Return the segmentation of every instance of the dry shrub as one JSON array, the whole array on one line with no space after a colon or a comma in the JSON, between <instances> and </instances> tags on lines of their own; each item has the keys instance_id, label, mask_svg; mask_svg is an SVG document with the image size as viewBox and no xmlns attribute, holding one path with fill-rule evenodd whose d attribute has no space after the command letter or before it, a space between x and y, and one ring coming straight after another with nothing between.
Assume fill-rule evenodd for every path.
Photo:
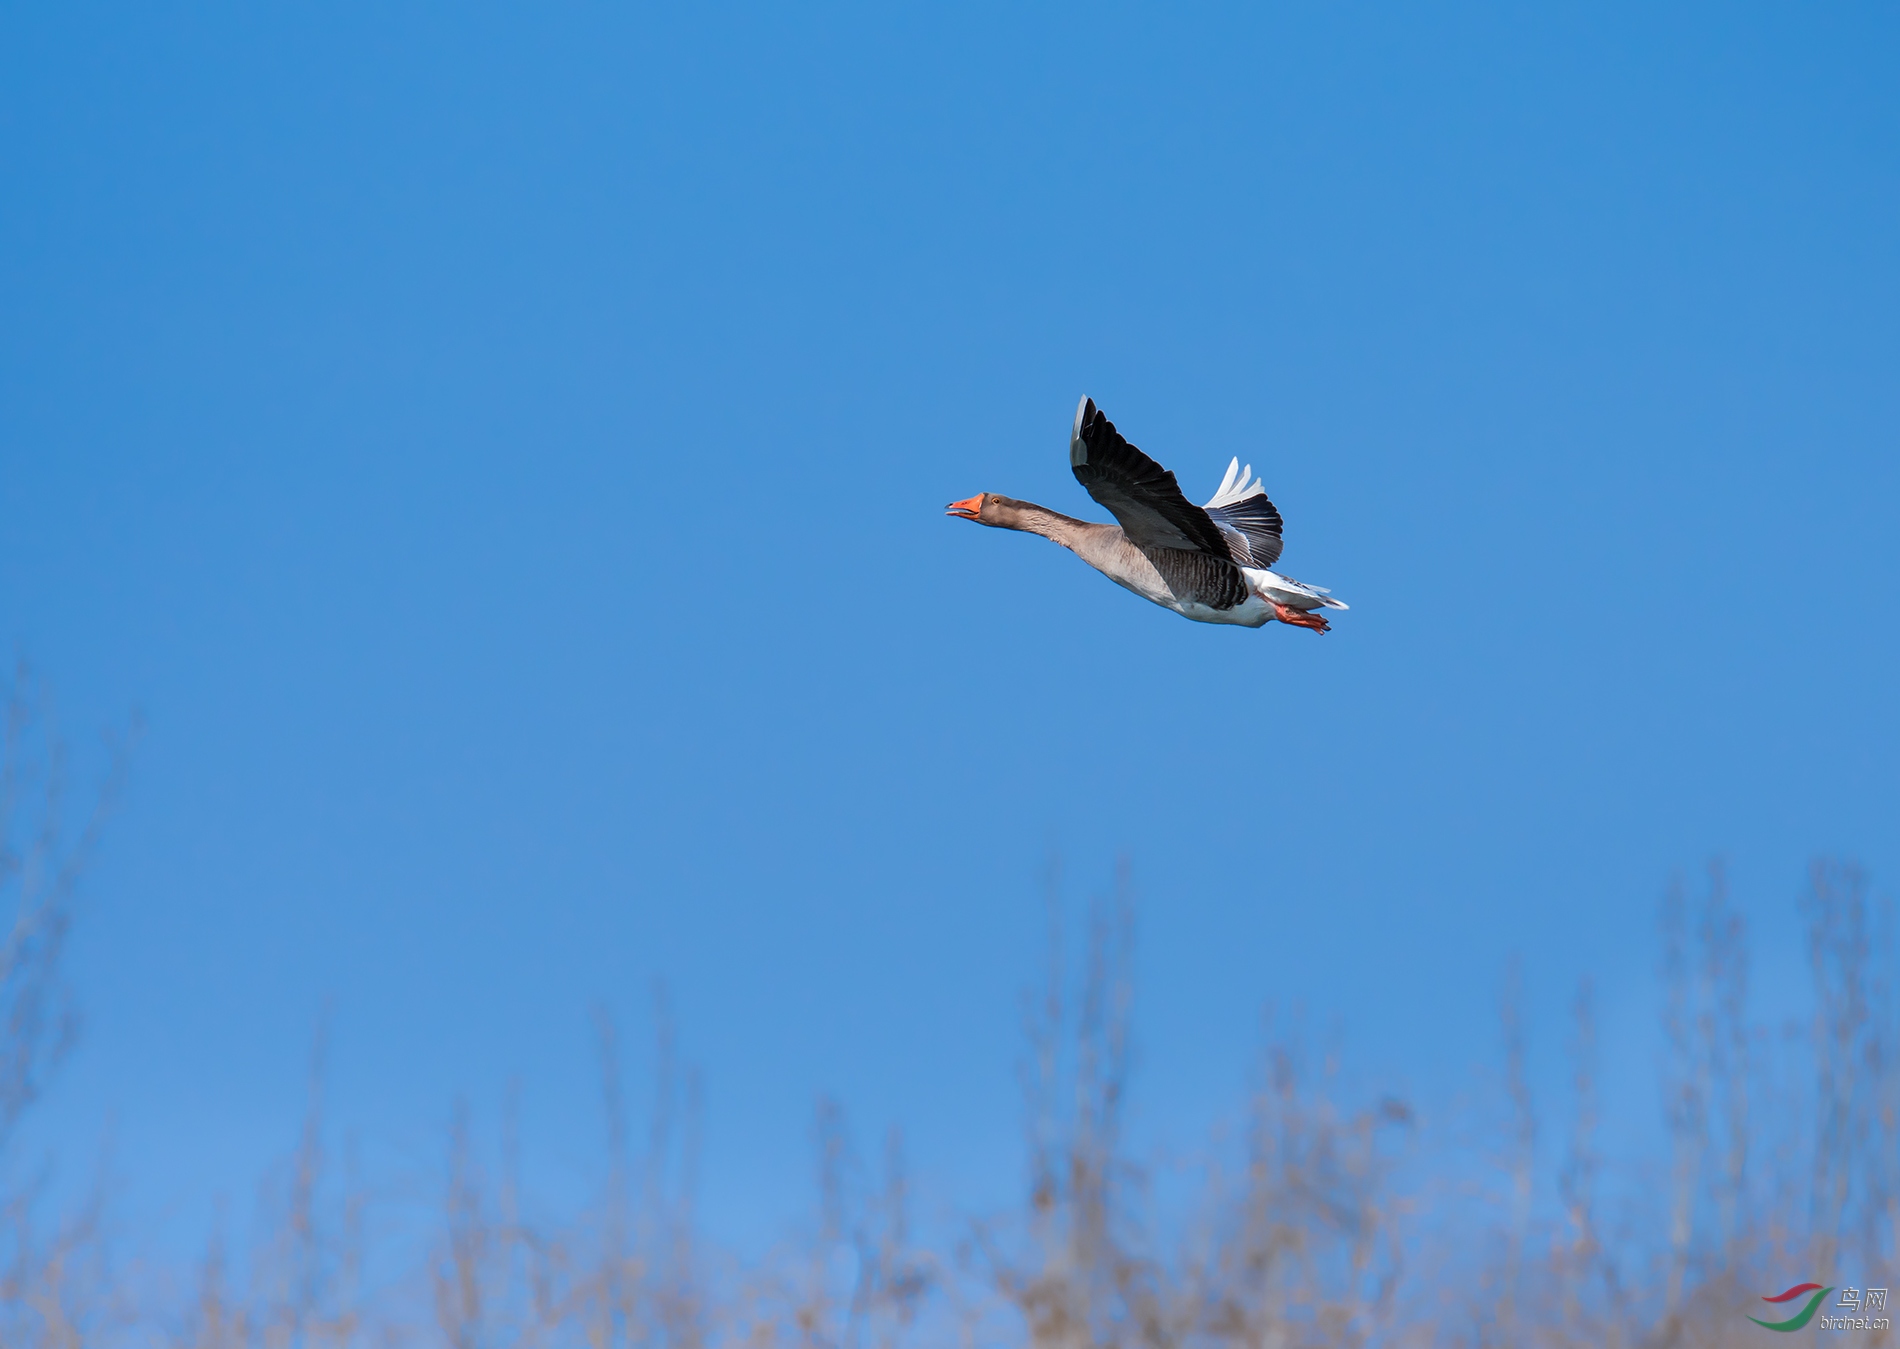
<instances>
[{"instance_id":1,"label":"dry shrub","mask_svg":"<svg viewBox=\"0 0 1900 1349\"><path fill-rule=\"evenodd\" d=\"M1521 966L1507 969L1500 1009L1502 1083L1487 1169L1474 1176L1454 1141L1395 1097L1350 1101L1333 1052L1312 1060L1299 1034L1265 1033L1239 1132L1199 1153L1182 1178L1143 1166L1128 1143L1135 905L1127 866L1087 908L1076 970L1066 965L1059 889L1051 877L1047 973L1026 1006L1024 1201L1012 1211L941 1219L920 1234L900 1134L889 1134L876 1167L862 1161L841 1105L821 1099L814 1120L815 1220L798 1236L758 1260L737 1259L701 1234L694 1210L702 1107L697 1075L679 1062L665 996L655 998L652 1107L639 1143L624 1100L618 1027L596 1011L605 1166L590 1203L563 1213L524 1193L512 1102L504 1115L499 1167L486 1166L469 1110L456 1106L417 1240L374 1248L371 1214L404 1206L331 1159L319 1036L302 1136L260 1199L261 1236L234 1255L216 1238L181 1305L133 1298L110 1256L104 1187L65 1216L46 1217L37 1173L5 1152L13 1128L70 1047L76 1023L58 971L77 879L123 759L86 826L69 834L61 819L63 759L23 675L10 687L0 790L0 887L16 910L0 969L0 1337L5 1346L168 1345L188 1349L352 1349L357 1346L895 1349L899 1346L1021 1344L1041 1349L1317 1349L1321 1346L1665 1347L1741 1343L1760 1294L1803 1278L1887 1283L1900 1211L1900 1038L1889 912L1851 864L1815 864L1801 902L1816 1003L1812 1022L1773 1033L1749 1020L1747 931L1718 866L1700 888L1672 885L1661 908L1666 1163L1659 1172L1601 1155L1595 996L1587 979L1574 991L1567 1040L1569 1114L1555 1166L1539 1168L1540 1121Z\"/></svg>"},{"instance_id":2,"label":"dry shrub","mask_svg":"<svg viewBox=\"0 0 1900 1349\"><path fill-rule=\"evenodd\" d=\"M49 1084L77 1040L80 1018L61 969L79 884L122 785L135 732L107 741L109 763L101 787L74 826L70 818L68 748L57 732L50 693L22 662L0 685L0 905L11 917L0 951L0 1343L9 1346L78 1346L111 1334L130 1317L116 1284L102 1225L105 1194L103 1162L91 1192L75 1210L46 1222L41 1212L49 1175L47 1164L22 1156L16 1144L16 1127Z\"/></svg>"}]
</instances>

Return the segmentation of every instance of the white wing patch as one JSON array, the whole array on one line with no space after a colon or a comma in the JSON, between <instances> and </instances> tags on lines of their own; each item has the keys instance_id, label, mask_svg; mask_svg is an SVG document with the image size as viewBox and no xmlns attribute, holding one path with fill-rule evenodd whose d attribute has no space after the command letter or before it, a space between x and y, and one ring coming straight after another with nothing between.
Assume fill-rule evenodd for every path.
<instances>
[{"instance_id":1,"label":"white wing patch","mask_svg":"<svg viewBox=\"0 0 1900 1349\"><path fill-rule=\"evenodd\" d=\"M1227 507L1256 496L1263 496L1267 493L1262 482L1255 478L1250 464L1243 468L1236 456L1231 461L1220 487L1212 499L1204 503L1204 507Z\"/></svg>"}]
</instances>

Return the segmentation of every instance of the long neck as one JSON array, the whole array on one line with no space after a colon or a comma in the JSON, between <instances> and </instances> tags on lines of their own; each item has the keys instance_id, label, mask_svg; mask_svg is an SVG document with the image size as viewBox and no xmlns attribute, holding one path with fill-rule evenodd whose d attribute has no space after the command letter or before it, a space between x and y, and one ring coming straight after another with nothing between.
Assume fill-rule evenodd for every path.
<instances>
[{"instance_id":1,"label":"long neck","mask_svg":"<svg viewBox=\"0 0 1900 1349\"><path fill-rule=\"evenodd\" d=\"M1171 604L1169 588L1150 559L1131 543L1119 525L1081 521L1033 503L1010 499L1002 505L995 522L999 526L1039 534L1067 548L1085 562L1113 580L1156 603Z\"/></svg>"},{"instance_id":2,"label":"long neck","mask_svg":"<svg viewBox=\"0 0 1900 1349\"><path fill-rule=\"evenodd\" d=\"M998 524L1004 527L1038 534L1074 551L1082 551L1108 533L1120 535L1119 527L1081 521L1031 502L1014 501L999 514Z\"/></svg>"}]
</instances>

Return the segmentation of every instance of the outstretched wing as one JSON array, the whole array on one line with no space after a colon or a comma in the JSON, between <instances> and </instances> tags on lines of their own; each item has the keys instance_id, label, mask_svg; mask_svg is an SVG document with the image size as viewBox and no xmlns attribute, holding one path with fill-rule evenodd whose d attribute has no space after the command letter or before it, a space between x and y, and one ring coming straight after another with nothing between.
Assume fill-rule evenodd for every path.
<instances>
[{"instance_id":1,"label":"outstretched wing","mask_svg":"<svg viewBox=\"0 0 1900 1349\"><path fill-rule=\"evenodd\" d=\"M1089 397L1082 398L1072 429L1071 460L1073 474L1089 494L1116 517L1128 539L1150 559L1176 594L1223 610L1244 603L1249 593L1229 543L1207 511L1186 500L1174 475L1124 439Z\"/></svg>"},{"instance_id":2,"label":"outstretched wing","mask_svg":"<svg viewBox=\"0 0 1900 1349\"><path fill-rule=\"evenodd\" d=\"M1106 416L1086 396L1079 405L1072 431L1071 458L1073 474L1095 500L1114 514L1131 542L1144 550L1164 548L1203 553L1225 558L1230 555L1225 540L1205 510L1190 503L1182 493L1174 475L1124 439Z\"/></svg>"},{"instance_id":3,"label":"outstretched wing","mask_svg":"<svg viewBox=\"0 0 1900 1349\"><path fill-rule=\"evenodd\" d=\"M1240 565L1269 569L1279 557L1283 548L1283 520L1259 480L1253 479L1251 465L1243 468L1236 457L1231 461L1218 492L1203 508L1226 538Z\"/></svg>"}]
</instances>

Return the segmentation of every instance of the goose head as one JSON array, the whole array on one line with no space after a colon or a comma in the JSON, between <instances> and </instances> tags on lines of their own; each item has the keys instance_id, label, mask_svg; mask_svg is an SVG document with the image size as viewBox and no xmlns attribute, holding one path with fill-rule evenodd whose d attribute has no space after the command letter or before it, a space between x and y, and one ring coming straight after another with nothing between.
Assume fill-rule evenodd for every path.
<instances>
[{"instance_id":1,"label":"goose head","mask_svg":"<svg viewBox=\"0 0 1900 1349\"><path fill-rule=\"evenodd\" d=\"M972 521L993 527L1022 528L1023 503L995 493L980 493L967 499L951 502L946 508L947 515Z\"/></svg>"}]
</instances>

